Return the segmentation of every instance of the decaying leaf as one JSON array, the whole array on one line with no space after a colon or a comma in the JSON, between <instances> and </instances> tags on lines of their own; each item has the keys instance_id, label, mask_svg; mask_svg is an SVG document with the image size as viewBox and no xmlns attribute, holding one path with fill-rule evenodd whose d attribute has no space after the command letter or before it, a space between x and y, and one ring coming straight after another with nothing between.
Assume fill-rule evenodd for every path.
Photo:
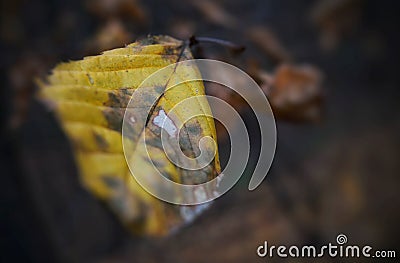
<instances>
[{"instance_id":1,"label":"decaying leaf","mask_svg":"<svg viewBox=\"0 0 400 263\"><path fill-rule=\"evenodd\" d=\"M212 162L200 170L188 171L177 167L166 157L161 144L160 132L162 128L158 121L168 115L172 107L186 98L197 95L204 95L203 81L198 81L180 84L178 89L170 89L168 84L172 78L181 78L176 69L167 78L157 80L148 90L161 96L147 120L145 129L136 129L135 122L143 116L142 107L146 102L147 91L141 94L141 99L132 104L128 104L132 94L149 75L166 66L179 61L191 59L192 55L185 42L166 36L152 36L122 48L106 51L102 55L87 57L82 60L58 64L44 83L40 84L40 98L53 108L65 132L71 140L80 172L80 178L84 187L107 204L125 225L135 232L139 232L150 235L158 235L168 233L180 225L192 220L194 216L204 209L205 205L191 206L172 205L157 199L149 194L132 178L123 153L121 128L125 111L130 114L128 120L132 132L129 137L129 144L124 146L126 151L131 151L131 157L140 160L145 152L135 152L135 145L146 129L146 138L147 150L154 160L157 167L167 179L188 184L199 184L216 177L221 170L217 154ZM205 113L212 115L207 101L204 97L198 100L187 111L200 115L183 124L175 123L177 129L181 129L179 140L182 151L189 157L196 157L199 151L198 143L201 137L208 136L216 138L213 118L204 116ZM179 74L199 75L198 69L194 66L181 69ZM151 164L144 161L139 163L141 171L152 173ZM186 113L178 113L170 118L180 122Z\"/></svg>"},{"instance_id":2,"label":"decaying leaf","mask_svg":"<svg viewBox=\"0 0 400 263\"><path fill-rule=\"evenodd\" d=\"M306 65L282 64L276 67L275 72L269 72L259 67L258 63L249 62L248 71L251 76L259 83L262 90L267 97L274 114L274 116L277 120L301 123L315 123L321 120L321 116L323 111L323 90L321 86L323 75L319 69L311 65ZM244 99L237 93L216 83L207 83L206 88L208 94L222 99L239 111L243 110L249 106ZM225 75L226 83L231 83L231 86L236 85L246 85L240 77ZM224 139L228 135L224 130L223 125L217 122L217 132L220 139ZM216 105L213 111L219 111L220 114L224 115L224 107Z\"/></svg>"},{"instance_id":3,"label":"decaying leaf","mask_svg":"<svg viewBox=\"0 0 400 263\"><path fill-rule=\"evenodd\" d=\"M321 120L323 92L321 88L322 74L318 69L310 65L297 65L283 64L276 69L273 76L269 77L265 72L261 74L265 81L261 87L264 91L268 93L268 98L274 111L276 117L283 120L298 122L315 122Z\"/></svg>"},{"instance_id":4,"label":"decaying leaf","mask_svg":"<svg viewBox=\"0 0 400 263\"><path fill-rule=\"evenodd\" d=\"M254 77L268 98L274 113L274 116L279 120L294 122L317 122L321 120L323 104L324 91L322 87L323 74L318 68L312 65L304 64L297 65L291 63L287 63L277 66L274 72L269 72L259 67L258 63L251 62L249 68L250 75Z\"/></svg>"}]
</instances>

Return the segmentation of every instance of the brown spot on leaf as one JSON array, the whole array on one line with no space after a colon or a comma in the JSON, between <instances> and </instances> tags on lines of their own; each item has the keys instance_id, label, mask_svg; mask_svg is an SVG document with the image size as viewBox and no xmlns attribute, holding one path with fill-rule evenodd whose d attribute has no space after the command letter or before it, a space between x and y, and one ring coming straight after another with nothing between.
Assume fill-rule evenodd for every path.
<instances>
[{"instance_id":1,"label":"brown spot on leaf","mask_svg":"<svg viewBox=\"0 0 400 263\"><path fill-rule=\"evenodd\" d=\"M109 144L107 142L102 136L95 132L93 132L93 135L97 144L101 149L105 149L109 147Z\"/></svg>"},{"instance_id":2,"label":"brown spot on leaf","mask_svg":"<svg viewBox=\"0 0 400 263\"><path fill-rule=\"evenodd\" d=\"M196 137L201 135L202 131L202 128L201 128L199 123L196 121L197 122L187 125L185 125L185 127L187 131L190 136L196 136Z\"/></svg>"},{"instance_id":3,"label":"brown spot on leaf","mask_svg":"<svg viewBox=\"0 0 400 263\"><path fill-rule=\"evenodd\" d=\"M122 186L120 181L115 178L114 175L105 175L101 177L104 182L109 188L116 189L120 188Z\"/></svg>"},{"instance_id":4,"label":"brown spot on leaf","mask_svg":"<svg viewBox=\"0 0 400 263\"><path fill-rule=\"evenodd\" d=\"M117 107L126 108L129 103L130 98L131 97L126 95L126 90L122 91L121 89L118 93L113 92L109 92L108 95L109 99L106 104L108 106Z\"/></svg>"},{"instance_id":5,"label":"brown spot on leaf","mask_svg":"<svg viewBox=\"0 0 400 263\"><path fill-rule=\"evenodd\" d=\"M172 55L178 55L181 49L179 47L171 46L165 46L164 51L164 52L162 55L161 53L161 57L166 60L170 60Z\"/></svg>"},{"instance_id":6,"label":"brown spot on leaf","mask_svg":"<svg viewBox=\"0 0 400 263\"><path fill-rule=\"evenodd\" d=\"M122 127L124 112L124 110L120 109L108 108L104 110L103 109L103 114L108 123L109 128L120 132L122 131Z\"/></svg>"}]
</instances>

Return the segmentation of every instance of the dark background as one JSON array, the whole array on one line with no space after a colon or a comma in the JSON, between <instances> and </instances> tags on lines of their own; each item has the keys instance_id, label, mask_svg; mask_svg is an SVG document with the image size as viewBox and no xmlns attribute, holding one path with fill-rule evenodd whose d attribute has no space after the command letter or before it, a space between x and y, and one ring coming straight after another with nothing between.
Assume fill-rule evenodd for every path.
<instances>
[{"instance_id":1,"label":"dark background","mask_svg":"<svg viewBox=\"0 0 400 263\"><path fill-rule=\"evenodd\" d=\"M399 63L398 10L395 1L329 0L319 1L278 0L216 1L214 6L201 7L193 1L135 1L115 0L87 1L16 1L1 1L1 102L1 197L0 262L245 262L266 262L256 256L256 248L265 240L274 245L312 244L317 246L333 242L339 233L347 234L350 244L370 245L375 249L399 250L399 134ZM166 34L183 39L193 35L221 38L245 45L247 49L241 56L233 57L223 48L205 44L201 56L226 60L246 70L249 62L255 59L264 70L272 71L286 60L296 64L307 63L319 69L325 77L321 87L326 98L322 121L312 124L277 121L278 139L276 156L271 171L261 186L253 192L247 191L248 177L243 178L234 189L220 199L191 225L171 236L158 239L133 236L122 228L107 208L81 188L69 144L52 115L33 98L35 87L33 78L45 75L57 62L75 59L129 43L148 34ZM262 44L252 41L248 33L261 25L273 32L285 52L263 52ZM336 261L328 258L324 262Z\"/></svg>"}]
</instances>

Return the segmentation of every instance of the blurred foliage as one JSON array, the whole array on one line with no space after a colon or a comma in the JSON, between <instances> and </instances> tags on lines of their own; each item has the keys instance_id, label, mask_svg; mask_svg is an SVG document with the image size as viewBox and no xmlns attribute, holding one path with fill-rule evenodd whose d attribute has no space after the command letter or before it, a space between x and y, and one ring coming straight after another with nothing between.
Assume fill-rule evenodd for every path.
<instances>
[{"instance_id":1,"label":"blurred foliage","mask_svg":"<svg viewBox=\"0 0 400 263\"><path fill-rule=\"evenodd\" d=\"M398 14L391 1L333 0L282 1L278 0L154 1L107 0L91 1L1 1L1 36L2 97L1 109L4 139L2 155L3 193L9 204L4 205L5 229L1 229L5 240L2 246L4 261L65 262L77 261L120 262L184 262L225 261L238 262L259 260L254 251L264 240L276 244L325 244L333 241L338 233L345 233L353 244L366 244L385 249L396 249L399 243L399 196L398 192L399 120L398 59L399 55ZM56 63L99 53L103 50L123 46L150 33L170 35L182 39L189 39L192 35L219 38L246 46L246 51L236 56L221 46L204 43L193 48L194 57L219 59L240 67L247 72L258 82L269 97L276 114L282 120L295 120L297 124L278 122L278 147L272 169L262 187L249 193L242 183L222 198L192 225L170 237L159 240L138 239L127 234L103 206L82 190L67 141L48 112L32 98L35 88L32 81L35 76L44 76ZM207 92L227 99L242 112L251 133L252 151L248 172L257 159L257 124L243 102L234 95L215 86L206 86ZM229 140L221 133L219 143L222 164L229 149ZM304 125L305 121L317 124Z\"/></svg>"}]
</instances>

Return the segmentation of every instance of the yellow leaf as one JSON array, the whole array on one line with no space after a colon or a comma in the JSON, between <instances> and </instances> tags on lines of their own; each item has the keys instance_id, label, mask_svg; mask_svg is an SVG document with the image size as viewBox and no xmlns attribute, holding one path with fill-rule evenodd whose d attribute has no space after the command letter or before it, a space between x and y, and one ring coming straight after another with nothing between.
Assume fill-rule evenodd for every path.
<instances>
[{"instance_id":1,"label":"yellow leaf","mask_svg":"<svg viewBox=\"0 0 400 263\"><path fill-rule=\"evenodd\" d=\"M152 36L124 47L106 51L97 56L86 57L82 60L62 63L55 67L44 83L40 84L39 97L51 105L63 128L73 145L75 156L80 172L80 179L84 187L94 195L105 202L125 225L133 231L149 235L158 235L165 234L190 220L196 212L202 210L195 206L184 206L174 205L158 200L144 190L131 175L126 162L122 145L122 125L124 114L128 107L132 118L144 114L141 109L147 102L147 91L143 90L139 100L129 104L131 95L149 75L171 64L184 60L193 59L190 50L182 41L166 36ZM152 91L160 93L161 97L151 113L145 129L150 135L146 138L147 150L164 176L174 181L189 184L203 183L216 177L220 171L218 153L210 164L200 170L190 171L179 168L168 159L161 146L160 129L157 125L157 117L161 114L168 114L175 105L187 98L198 95L204 95L204 87L202 81L198 81L181 84L179 89L168 89L179 80L188 76L199 76L198 69L194 66L185 68L178 73L173 71L169 76L155 80L150 87ZM200 138L207 136L216 137L214 124L211 113L207 100L203 97L196 100L196 102L175 114L176 126L181 129L180 147L187 156L196 157L200 151L198 145ZM137 141L145 132L132 126L132 133L124 146L133 152L130 157L139 160L147 153L135 148ZM141 172L154 173L150 163L144 161L139 163ZM189 116L198 116L185 123L182 122Z\"/></svg>"}]
</instances>

